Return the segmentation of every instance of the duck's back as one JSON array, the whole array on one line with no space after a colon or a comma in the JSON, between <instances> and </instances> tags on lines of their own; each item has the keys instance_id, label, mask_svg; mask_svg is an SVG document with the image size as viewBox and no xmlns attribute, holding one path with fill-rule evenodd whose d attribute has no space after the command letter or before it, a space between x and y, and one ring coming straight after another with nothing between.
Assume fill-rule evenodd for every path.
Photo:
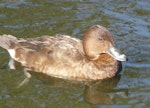
<instances>
[{"instance_id":1,"label":"duck's back","mask_svg":"<svg viewBox=\"0 0 150 108\"><path fill-rule=\"evenodd\" d=\"M30 52L28 53L33 53L33 52L46 55L48 58L49 59L55 60L55 62L61 61L61 62L65 63L74 62L80 60L84 58L84 55L83 48L81 40L74 38L71 37L66 35L58 35L54 36L45 36L34 38L29 38L25 40L23 39L21 39L18 41L21 48L25 49L25 50Z\"/></svg>"}]
</instances>

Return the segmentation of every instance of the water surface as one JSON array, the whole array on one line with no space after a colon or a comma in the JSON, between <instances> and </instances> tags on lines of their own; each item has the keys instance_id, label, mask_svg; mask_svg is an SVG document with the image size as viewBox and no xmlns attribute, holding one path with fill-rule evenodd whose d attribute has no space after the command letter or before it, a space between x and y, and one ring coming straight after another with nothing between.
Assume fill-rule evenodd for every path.
<instances>
[{"instance_id":1,"label":"water surface","mask_svg":"<svg viewBox=\"0 0 150 108\"><path fill-rule=\"evenodd\" d=\"M0 3L0 34L10 34L19 37L23 38L36 37L43 35L67 34L81 39L86 29L92 25L97 24L103 25L109 29L113 35L115 39L117 45L120 50L128 56L129 60L128 62L123 63L124 70L121 76L117 76L114 78L102 81L94 82L87 84L66 81L41 75L33 74L31 79L28 84L18 89L17 86L24 78L21 65L17 65L17 70L10 70L7 64L9 60L9 57L7 52L0 47L0 107L3 108L63 108L131 108L148 108L150 105L150 70L150 4L150 0L79 0L64 0L66 1L58 0L42 0L2 0Z\"/></svg>"}]
</instances>

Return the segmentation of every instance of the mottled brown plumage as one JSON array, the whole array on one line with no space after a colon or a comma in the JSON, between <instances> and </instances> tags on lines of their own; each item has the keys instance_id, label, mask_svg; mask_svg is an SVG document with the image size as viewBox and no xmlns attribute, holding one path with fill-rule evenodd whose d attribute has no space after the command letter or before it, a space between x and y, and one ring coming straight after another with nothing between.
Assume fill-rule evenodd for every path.
<instances>
[{"instance_id":1,"label":"mottled brown plumage","mask_svg":"<svg viewBox=\"0 0 150 108\"><path fill-rule=\"evenodd\" d=\"M40 72L47 75L66 79L73 80L95 80L109 78L115 76L116 72L119 70L121 61L125 61L126 59L125 55L119 53L117 49L113 46L115 46L114 41L110 32L105 28L101 26L97 25L90 27L86 32L83 38L83 41L66 35L46 36L39 37L35 38L25 39L17 39L16 37L9 35L4 35L0 36L0 46L8 50L8 51L13 59L19 62L29 70L35 71L36 72Z\"/></svg>"}]
</instances>

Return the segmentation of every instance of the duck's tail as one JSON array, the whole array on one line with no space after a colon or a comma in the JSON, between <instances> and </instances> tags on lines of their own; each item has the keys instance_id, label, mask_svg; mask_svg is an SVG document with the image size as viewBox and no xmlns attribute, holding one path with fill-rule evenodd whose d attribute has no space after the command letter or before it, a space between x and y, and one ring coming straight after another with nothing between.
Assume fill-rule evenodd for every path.
<instances>
[{"instance_id":1,"label":"duck's tail","mask_svg":"<svg viewBox=\"0 0 150 108\"><path fill-rule=\"evenodd\" d=\"M11 35L7 35L3 34L5 35L0 35L0 47L1 47L7 50L12 49L14 49L18 42L17 38Z\"/></svg>"}]
</instances>

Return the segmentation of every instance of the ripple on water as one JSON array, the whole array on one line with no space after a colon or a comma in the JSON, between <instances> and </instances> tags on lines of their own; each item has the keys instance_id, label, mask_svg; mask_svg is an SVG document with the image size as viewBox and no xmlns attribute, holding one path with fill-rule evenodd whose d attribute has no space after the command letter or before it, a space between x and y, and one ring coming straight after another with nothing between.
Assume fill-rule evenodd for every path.
<instances>
[{"instance_id":1,"label":"ripple on water","mask_svg":"<svg viewBox=\"0 0 150 108\"><path fill-rule=\"evenodd\" d=\"M20 7L24 5L30 7L34 6L38 6L38 4L33 4L32 2L28 2L25 0L3 0L0 5L0 8L7 7L5 8L15 9L22 8Z\"/></svg>"}]
</instances>

